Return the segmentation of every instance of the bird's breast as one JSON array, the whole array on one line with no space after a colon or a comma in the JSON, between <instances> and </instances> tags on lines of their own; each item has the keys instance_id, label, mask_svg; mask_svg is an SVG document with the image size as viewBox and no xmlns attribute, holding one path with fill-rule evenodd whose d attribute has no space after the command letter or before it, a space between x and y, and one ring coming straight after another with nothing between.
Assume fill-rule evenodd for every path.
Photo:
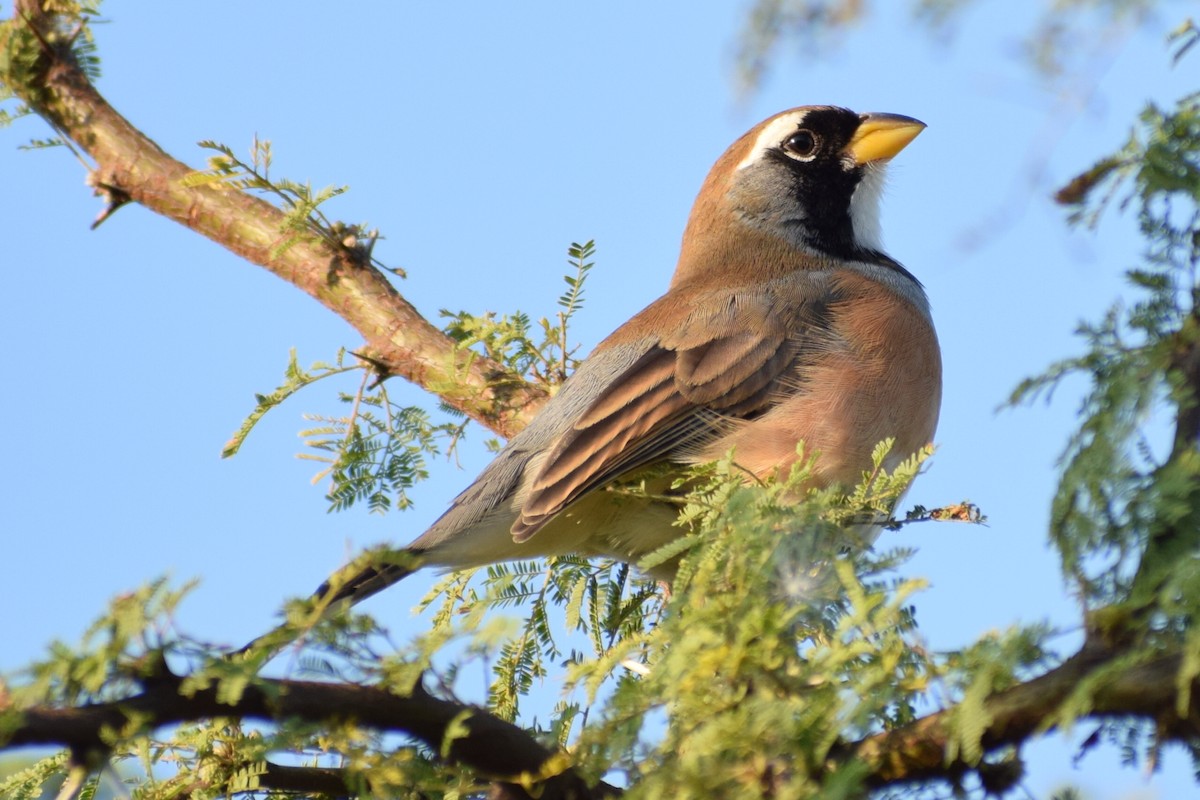
<instances>
[{"instance_id":1,"label":"bird's breast","mask_svg":"<svg viewBox=\"0 0 1200 800\"><path fill-rule=\"evenodd\" d=\"M803 441L805 454L818 453L815 470L821 484L856 485L871 466L871 452L884 438L896 439L887 463L889 469L933 440L941 401L941 359L936 334L926 314L891 289L852 270L841 270L832 278L833 302L826 308L824 326L828 332L818 347L806 349L780 380L774 403L756 418L736 425L698 454L701 461L721 457L732 448L738 463L760 477L776 474L796 463L798 444Z\"/></svg>"}]
</instances>

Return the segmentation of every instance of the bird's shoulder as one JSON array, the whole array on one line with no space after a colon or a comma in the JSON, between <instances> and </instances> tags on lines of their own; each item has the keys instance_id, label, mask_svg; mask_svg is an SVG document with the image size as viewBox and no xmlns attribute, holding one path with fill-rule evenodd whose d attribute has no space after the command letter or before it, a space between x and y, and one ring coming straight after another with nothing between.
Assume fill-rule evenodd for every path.
<instances>
[{"instance_id":1,"label":"bird's shoulder","mask_svg":"<svg viewBox=\"0 0 1200 800\"><path fill-rule=\"evenodd\" d=\"M571 430L576 421L609 387L611 376L623 374L633 366L644 352L637 344L625 343L598 350L585 359L557 393L549 399L527 426L514 436L509 441L471 484L457 496L439 524L454 522L457 527L470 525L513 496L519 487L531 459L543 454Z\"/></svg>"},{"instance_id":2,"label":"bird's shoulder","mask_svg":"<svg viewBox=\"0 0 1200 800\"><path fill-rule=\"evenodd\" d=\"M840 294L836 279L836 269L830 268L806 268L758 279L743 279L737 273L702 275L673 285L669 291L611 334L596 350L600 351L634 342L653 343L671 350L681 350L711 338L794 326L804 316L837 302Z\"/></svg>"}]
</instances>

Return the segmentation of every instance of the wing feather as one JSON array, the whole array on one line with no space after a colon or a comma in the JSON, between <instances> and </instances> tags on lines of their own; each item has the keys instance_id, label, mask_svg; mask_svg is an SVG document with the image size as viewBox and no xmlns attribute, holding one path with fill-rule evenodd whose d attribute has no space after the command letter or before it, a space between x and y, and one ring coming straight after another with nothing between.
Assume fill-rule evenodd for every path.
<instances>
[{"instance_id":1,"label":"wing feather","mask_svg":"<svg viewBox=\"0 0 1200 800\"><path fill-rule=\"evenodd\" d=\"M530 486L519 517L510 529L516 542L527 540L556 515L588 491L648 465L665 460L686 460L686 454L730 431L730 422L755 418L800 385L800 365L830 341L830 306L837 294L815 273L810 273L808 291L801 293L765 291L748 295L729 286L690 299L693 311L676 327L657 325L667 330L598 393L574 423L556 442Z\"/></svg>"},{"instance_id":2,"label":"wing feather","mask_svg":"<svg viewBox=\"0 0 1200 800\"><path fill-rule=\"evenodd\" d=\"M654 346L591 407L553 449L533 485L512 531L515 540L524 542L560 511L586 492L634 470L691 449L728 431L727 419L748 417L766 408L782 373L795 361L798 344L780 330L765 335L736 334L708 339L696 346L678 350Z\"/></svg>"}]
</instances>

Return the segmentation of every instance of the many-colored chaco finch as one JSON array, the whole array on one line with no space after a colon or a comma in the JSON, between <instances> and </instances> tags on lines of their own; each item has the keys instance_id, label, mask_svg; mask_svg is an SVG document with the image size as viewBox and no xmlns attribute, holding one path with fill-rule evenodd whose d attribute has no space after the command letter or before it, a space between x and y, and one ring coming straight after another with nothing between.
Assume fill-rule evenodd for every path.
<instances>
[{"instance_id":1,"label":"many-colored chaco finch","mask_svg":"<svg viewBox=\"0 0 1200 800\"><path fill-rule=\"evenodd\" d=\"M801 107L775 115L743 135L717 161L700 190L685 231L677 266L667 292L600 343L563 387L430 528L408 546L412 564L374 566L317 593L324 600L361 600L423 565L458 568L559 553L601 554L632 562L679 535L674 504L605 491L604 486L666 463L681 465L716 460L732 450L737 463L755 476L774 476L794 463L801 440L809 452L820 452L814 469L819 483L857 484L878 442L894 436L890 467L931 441L938 417L941 391L941 358L926 296L918 279L883 251L878 211L886 163L925 128L918 120L891 114L860 114L838 107Z\"/></svg>"}]
</instances>

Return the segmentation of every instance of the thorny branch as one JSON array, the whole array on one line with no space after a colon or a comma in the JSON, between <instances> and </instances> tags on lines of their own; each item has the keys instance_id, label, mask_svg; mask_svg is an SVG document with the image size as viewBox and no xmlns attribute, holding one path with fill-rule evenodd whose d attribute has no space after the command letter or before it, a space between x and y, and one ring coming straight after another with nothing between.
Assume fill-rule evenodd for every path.
<instances>
[{"instance_id":1,"label":"thorny branch","mask_svg":"<svg viewBox=\"0 0 1200 800\"><path fill-rule=\"evenodd\" d=\"M370 728L407 734L495 782L493 797L529 797L522 786L537 783L541 798L593 798L618 796L621 791L604 783L589 788L561 753L546 748L524 730L472 706L437 698L418 688L408 698L369 686L262 678L231 705L219 701L216 687L181 696L177 680L156 680L141 693L120 701L69 708L34 707L22 710L20 722L11 727L6 746L57 744L83 755L105 749L102 732L122 729L134 718L146 729L217 716L274 721L297 719L312 722L351 720ZM904 726L841 745L835 750L830 768L856 760L868 767L867 784L875 788L977 771L983 765L946 760L955 731L952 708L922 718ZM1056 713L1091 673L1120 654L1091 644L1052 671L991 697L984 706L989 720L981 740L987 751L1018 744L1055 728ZM1177 677L1183 656L1172 652L1123 671L1095 690L1086 719L1105 719L1133 715L1153 718L1163 739L1189 740L1200 736L1200 680L1193 680L1190 706L1179 714ZM321 792L340 779L338 770L319 770L311 774L279 768L260 777L263 787ZM464 730L443 748L449 730Z\"/></svg>"},{"instance_id":2,"label":"thorny branch","mask_svg":"<svg viewBox=\"0 0 1200 800\"><path fill-rule=\"evenodd\" d=\"M183 179L194 171L171 156L118 113L95 88L70 55L70 35L60 31L61 19L44 11L39 0L17 0L14 17L28 27L15 26L4 46L37 48L33 80L9 88L95 162L88 182L116 203L133 202L185 226L298 287L355 327L365 340L358 353L384 376L400 376L438 394L443 400L504 437L521 429L546 398L546 393L488 358L457 348L455 342L423 317L370 262L367 252L354 244L335 244L314 234L281 248L295 233L285 232L281 210L242 191L208 185L185 185ZM17 37L32 30L33 36L17 42Z\"/></svg>"}]
</instances>

